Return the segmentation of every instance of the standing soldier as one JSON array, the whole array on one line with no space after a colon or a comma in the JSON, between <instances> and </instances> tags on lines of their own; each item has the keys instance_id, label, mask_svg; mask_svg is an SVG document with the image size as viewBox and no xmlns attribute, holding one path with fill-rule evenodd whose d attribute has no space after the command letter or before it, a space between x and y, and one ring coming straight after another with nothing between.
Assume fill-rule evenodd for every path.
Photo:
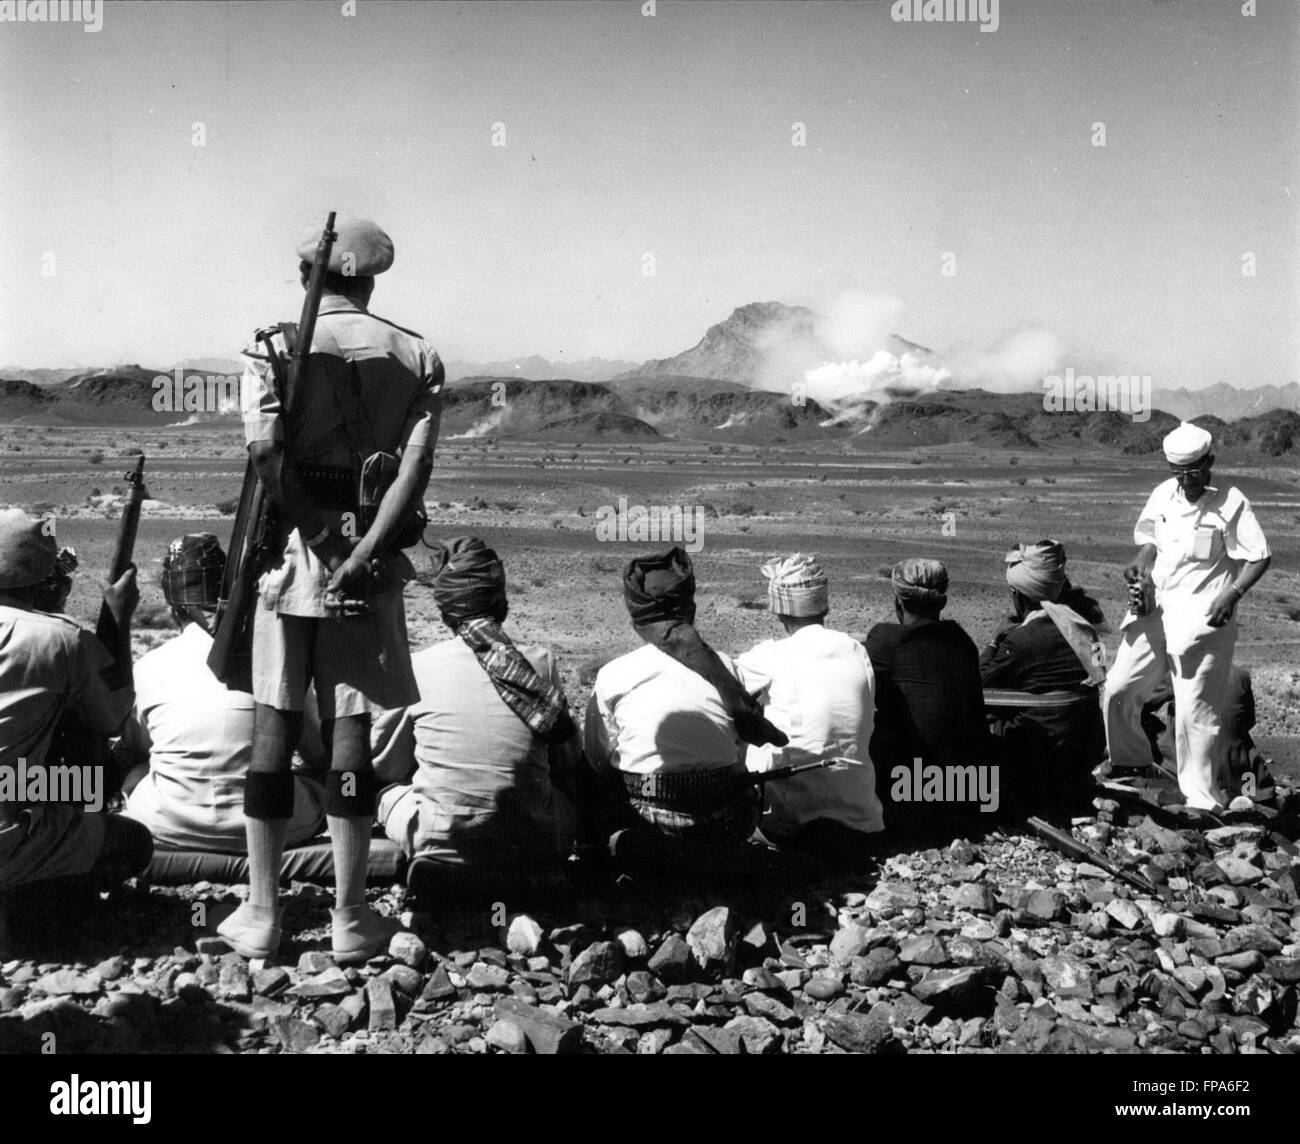
<instances>
[{"instance_id":1,"label":"standing soldier","mask_svg":"<svg viewBox=\"0 0 1300 1144\"><path fill-rule=\"evenodd\" d=\"M332 943L339 962L362 962L386 944L397 926L369 910L363 897L377 794L368 737L372 710L406 707L419 699L408 649L402 592L415 570L400 549L418 541L417 513L421 515L440 420L444 367L435 350L418 335L367 312L375 275L390 268L395 253L389 235L368 219L340 219L330 256L306 375L297 393L277 393L269 357L255 348L246 351L244 414L249 455L276 512L270 564L258 580L252 639L255 714L252 759L244 799L250 873L249 897L217 931L246 958L271 956L280 942L279 878L286 832L295 807L291 758L301 730L305 692L313 681L331 767L327 781L326 810L337 878ZM308 283L319 233L313 230L298 247L303 286Z\"/></svg>"},{"instance_id":2,"label":"standing soldier","mask_svg":"<svg viewBox=\"0 0 1300 1144\"><path fill-rule=\"evenodd\" d=\"M1262 576L1272 561L1268 545L1247 499L1234 487L1211 487L1212 434L1186 421L1166 436L1162 445L1172 476L1153 491L1135 528L1136 557L1123 571L1135 590L1135 605L1123 622L1123 638L1107 680L1105 696L1106 734L1111 768L1145 769L1151 765L1151 750L1140 723L1142 706L1166 680L1171 682L1175 699L1177 769L1180 788L1189 808L1212 810L1225 805L1223 768L1227 760L1220 732L1237 630L1235 614L1238 601ZM1154 602L1140 586L1149 580L1154 586Z\"/></svg>"}]
</instances>

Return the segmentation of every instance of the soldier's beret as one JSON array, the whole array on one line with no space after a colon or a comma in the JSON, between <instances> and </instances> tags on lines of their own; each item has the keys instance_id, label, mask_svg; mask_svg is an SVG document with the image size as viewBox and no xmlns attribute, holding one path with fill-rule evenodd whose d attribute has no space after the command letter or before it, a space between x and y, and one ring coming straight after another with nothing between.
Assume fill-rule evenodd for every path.
<instances>
[{"instance_id":1,"label":"soldier's beret","mask_svg":"<svg viewBox=\"0 0 1300 1144\"><path fill-rule=\"evenodd\" d=\"M328 268L332 272L354 276L369 276L384 272L393 264L394 248L390 237L375 223L366 219L341 217L336 220L335 231L338 236L332 247ZM297 247L297 254L302 261L313 262L321 233L320 226L314 226L305 231Z\"/></svg>"}]
</instances>

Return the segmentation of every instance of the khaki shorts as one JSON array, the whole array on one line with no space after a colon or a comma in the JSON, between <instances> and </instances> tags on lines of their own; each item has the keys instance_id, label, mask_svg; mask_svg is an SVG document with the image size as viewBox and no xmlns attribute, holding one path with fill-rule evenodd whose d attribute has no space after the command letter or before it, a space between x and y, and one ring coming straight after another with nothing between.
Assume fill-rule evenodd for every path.
<instances>
[{"instance_id":1,"label":"khaki shorts","mask_svg":"<svg viewBox=\"0 0 1300 1144\"><path fill-rule=\"evenodd\" d=\"M259 604L253 620L253 695L256 702L284 711L302 712L308 684L314 683L322 721L412 705L420 699L411 664L401 592L377 594L372 610L365 615L336 618L318 618L282 615Z\"/></svg>"}]
</instances>

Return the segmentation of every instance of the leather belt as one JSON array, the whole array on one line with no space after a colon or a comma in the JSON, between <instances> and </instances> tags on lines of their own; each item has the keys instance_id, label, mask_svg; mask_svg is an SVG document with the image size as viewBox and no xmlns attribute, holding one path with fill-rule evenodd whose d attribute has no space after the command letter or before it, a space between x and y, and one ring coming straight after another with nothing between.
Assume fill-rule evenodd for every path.
<instances>
[{"instance_id":1,"label":"leather belt","mask_svg":"<svg viewBox=\"0 0 1300 1144\"><path fill-rule=\"evenodd\" d=\"M316 504L323 508L339 511L358 511L358 477L350 468L299 465L297 471L304 489Z\"/></svg>"},{"instance_id":2,"label":"leather belt","mask_svg":"<svg viewBox=\"0 0 1300 1144\"><path fill-rule=\"evenodd\" d=\"M984 706L993 708L1054 709L1066 708L1084 700L1098 701L1098 692L1096 688L1072 690L1057 690L1040 693L1033 693L1004 689L984 689Z\"/></svg>"},{"instance_id":3,"label":"leather belt","mask_svg":"<svg viewBox=\"0 0 1300 1144\"><path fill-rule=\"evenodd\" d=\"M634 798L666 806L683 805L723 801L734 792L741 774L733 769L668 773L639 774L623 772L622 777L627 793Z\"/></svg>"}]
</instances>

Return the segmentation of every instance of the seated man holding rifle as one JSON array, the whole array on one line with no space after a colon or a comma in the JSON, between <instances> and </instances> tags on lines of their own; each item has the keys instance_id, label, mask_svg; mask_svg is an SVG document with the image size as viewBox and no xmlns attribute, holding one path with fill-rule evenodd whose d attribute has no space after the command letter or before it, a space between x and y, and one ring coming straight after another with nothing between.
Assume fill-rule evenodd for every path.
<instances>
[{"instance_id":1,"label":"seated man holding rifle","mask_svg":"<svg viewBox=\"0 0 1300 1144\"><path fill-rule=\"evenodd\" d=\"M875 714L874 675L869 657L860 641L824 625L829 609L829 579L814 557L798 553L766 562L760 570L768 582L769 608L785 630L785 638L764 640L735 661L744 686L767 700L765 713L792 741L783 749L769 744L748 748L747 769L783 780L766 784L761 832L767 840L849 860L861 851L869 835L882 831L885 825L869 750ZM831 769L812 768L793 777L786 774L791 768L817 762L827 763Z\"/></svg>"},{"instance_id":2,"label":"seated man holding rifle","mask_svg":"<svg viewBox=\"0 0 1300 1144\"><path fill-rule=\"evenodd\" d=\"M744 766L745 743L787 745L788 737L763 717L756 700L742 688L732 662L706 645L695 628L695 578L689 555L679 546L662 555L633 559L625 568L623 588L629 615L643 646L604 665L597 674L586 714L585 747L593 790L585 798L584 838L598 843L606 840L614 860L652 867L713 868L728 859L727 850L747 841L757 826L759 803Z\"/></svg>"},{"instance_id":3,"label":"seated man holding rifle","mask_svg":"<svg viewBox=\"0 0 1300 1144\"><path fill-rule=\"evenodd\" d=\"M152 842L146 828L120 816L99 812L106 794L106 767L72 756L60 756L55 732L61 721L74 717L89 734L104 738L116 732L129 715L134 697L130 656L130 620L139 599L135 567L129 563L117 579L104 587L104 610L98 635L83 629L69 617L38 608L56 571L57 549L51 520L37 520L14 508L0 513L0 894L16 914L12 891L21 887L23 906L63 902L62 887L83 895L107 888L141 872L149 862ZM73 773L77 776L80 802L66 801Z\"/></svg>"}]
</instances>

